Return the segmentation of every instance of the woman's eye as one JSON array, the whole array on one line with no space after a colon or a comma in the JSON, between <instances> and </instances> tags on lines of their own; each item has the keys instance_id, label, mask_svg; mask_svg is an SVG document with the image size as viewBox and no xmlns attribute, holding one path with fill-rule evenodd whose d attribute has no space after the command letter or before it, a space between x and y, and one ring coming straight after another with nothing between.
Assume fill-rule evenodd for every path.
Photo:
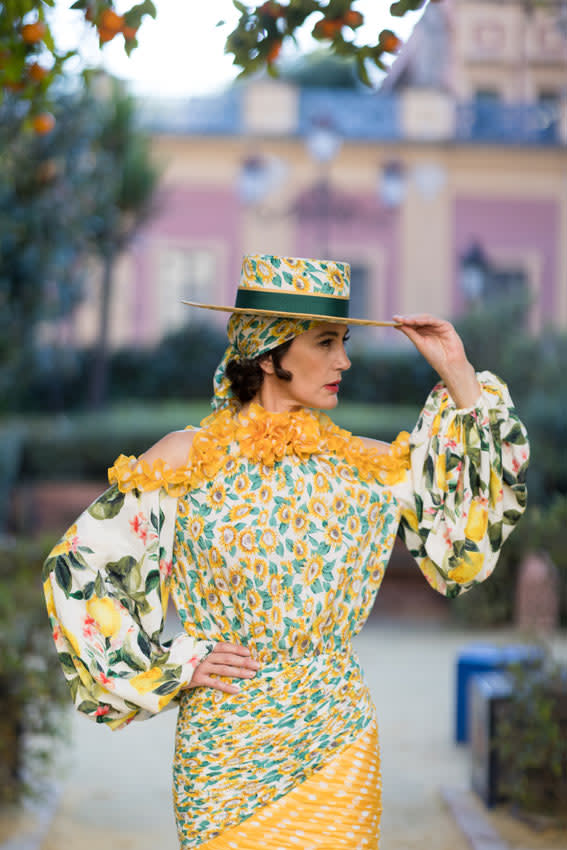
<instances>
[{"instance_id":1,"label":"woman's eye","mask_svg":"<svg viewBox=\"0 0 567 850\"><path fill-rule=\"evenodd\" d=\"M320 342L321 345L325 347L329 347L331 345L332 341L331 339L325 339Z\"/></svg>"}]
</instances>

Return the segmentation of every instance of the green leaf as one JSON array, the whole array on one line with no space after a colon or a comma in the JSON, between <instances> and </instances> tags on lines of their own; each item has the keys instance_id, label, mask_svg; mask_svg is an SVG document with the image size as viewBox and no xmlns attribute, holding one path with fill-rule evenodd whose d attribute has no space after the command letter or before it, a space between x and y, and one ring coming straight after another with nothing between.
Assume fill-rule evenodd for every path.
<instances>
[{"instance_id":1,"label":"green leaf","mask_svg":"<svg viewBox=\"0 0 567 850\"><path fill-rule=\"evenodd\" d=\"M88 714L95 713L99 706L98 703L89 700L85 700L80 703L77 707L79 711Z\"/></svg>"},{"instance_id":2,"label":"green leaf","mask_svg":"<svg viewBox=\"0 0 567 850\"><path fill-rule=\"evenodd\" d=\"M94 584L94 590L97 597L100 598L104 597L106 594L106 589L105 585L104 580L100 572L98 572Z\"/></svg>"},{"instance_id":3,"label":"green leaf","mask_svg":"<svg viewBox=\"0 0 567 850\"><path fill-rule=\"evenodd\" d=\"M75 666L72 658L70 654L65 652L57 653L60 662L64 669L70 672L75 672Z\"/></svg>"},{"instance_id":4,"label":"green leaf","mask_svg":"<svg viewBox=\"0 0 567 850\"><path fill-rule=\"evenodd\" d=\"M88 512L93 518L100 520L111 519L118 515L124 503L125 495L119 491L115 484L103 494L89 507Z\"/></svg>"},{"instance_id":5,"label":"green leaf","mask_svg":"<svg viewBox=\"0 0 567 850\"><path fill-rule=\"evenodd\" d=\"M154 694L159 695L165 695L170 694L174 692L179 689L179 682L175 680L171 680L173 681L165 682L153 691Z\"/></svg>"},{"instance_id":6,"label":"green leaf","mask_svg":"<svg viewBox=\"0 0 567 850\"><path fill-rule=\"evenodd\" d=\"M137 642L139 647L141 651L147 658L151 658L151 645L147 637L143 631L139 631L137 638Z\"/></svg>"},{"instance_id":7,"label":"green leaf","mask_svg":"<svg viewBox=\"0 0 567 850\"><path fill-rule=\"evenodd\" d=\"M124 647L123 647L121 651L121 656L122 660L130 669L141 672L144 672L146 669L145 665L141 664L135 656L131 653Z\"/></svg>"},{"instance_id":8,"label":"green leaf","mask_svg":"<svg viewBox=\"0 0 567 850\"><path fill-rule=\"evenodd\" d=\"M159 570L153 570L146 576L145 587L145 593L148 594L153 590L159 586L160 582L160 575Z\"/></svg>"},{"instance_id":9,"label":"green leaf","mask_svg":"<svg viewBox=\"0 0 567 850\"><path fill-rule=\"evenodd\" d=\"M129 575L132 570L134 569L137 564L137 560L131 556L124 556L116 562L108 562L106 565L108 572L119 577L123 578Z\"/></svg>"},{"instance_id":10,"label":"green leaf","mask_svg":"<svg viewBox=\"0 0 567 850\"><path fill-rule=\"evenodd\" d=\"M65 556L58 556L55 568L55 576L57 584L63 589L68 598L72 585L72 581L71 572L66 562Z\"/></svg>"},{"instance_id":11,"label":"green leaf","mask_svg":"<svg viewBox=\"0 0 567 850\"><path fill-rule=\"evenodd\" d=\"M85 601L89 599L93 596L95 583L91 581L86 584L83 589L84 597Z\"/></svg>"}]
</instances>

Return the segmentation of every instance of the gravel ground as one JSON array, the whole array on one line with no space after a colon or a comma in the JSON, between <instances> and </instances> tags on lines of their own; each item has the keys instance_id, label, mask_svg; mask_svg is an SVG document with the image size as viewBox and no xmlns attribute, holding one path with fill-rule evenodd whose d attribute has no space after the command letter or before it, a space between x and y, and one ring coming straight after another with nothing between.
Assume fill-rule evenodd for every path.
<instances>
[{"instance_id":1,"label":"gravel ground","mask_svg":"<svg viewBox=\"0 0 567 850\"><path fill-rule=\"evenodd\" d=\"M470 633L443 626L377 622L375 617L369 622L355 643L377 707L382 750L383 806L381 850L470 850L439 795L441 787L469 788L469 751L453 744L455 656L462 647L476 641L501 644L522 640L511 632ZM75 714L73 744L66 756L65 785L59 808L40 850L158 850L178 850L171 800L171 770L175 716L173 711L115 734ZM567 838L557 832L536 833L511 818L502 809L486 814L514 850L567 850ZM566 651L567 639L560 646Z\"/></svg>"}]
</instances>

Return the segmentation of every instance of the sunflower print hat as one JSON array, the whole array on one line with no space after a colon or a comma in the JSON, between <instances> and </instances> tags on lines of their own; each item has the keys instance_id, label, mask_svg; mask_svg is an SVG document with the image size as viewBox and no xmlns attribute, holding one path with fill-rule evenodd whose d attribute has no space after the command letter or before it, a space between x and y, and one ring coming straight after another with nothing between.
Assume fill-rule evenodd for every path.
<instances>
[{"instance_id":1,"label":"sunflower print hat","mask_svg":"<svg viewBox=\"0 0 567 850\"><path fill-rule=\"evenodd\" d=\"M227 326L229 345L215 373L212 406L217 410L232 401L232 392L225 368L231 359L253 359L308 330L319 322L329 322L345 324L391 326L396 323L349 317L350 267L347 263L266 255L248 255L243 258L240 282L234 306L223 306L184 301L189 306L233 313Z\"/></svg>"}]
</instances>

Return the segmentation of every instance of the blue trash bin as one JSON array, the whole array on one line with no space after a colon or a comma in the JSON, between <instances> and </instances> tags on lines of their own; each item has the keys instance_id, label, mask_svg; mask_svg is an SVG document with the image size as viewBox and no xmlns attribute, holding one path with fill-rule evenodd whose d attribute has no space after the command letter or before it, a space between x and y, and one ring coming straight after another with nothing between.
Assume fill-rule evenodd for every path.
<instances>
[{"instance_id":1,"label":"blue trash bin","mask_svg":"<svg viewBox=\"0 0 567 850\"><path fill-rule=\"evenodd\" d=\"M455 732L455 742L460 743L467 743L469 739L469 688L471 677L477 674L503 670L510 666L519 664L528 667L536 666L543 659L544 651L541 647L530 645L515 645L503 647L499 647L483 644L472 644L460 651L457 657L456 691Z\"/></svg>"}]
</instances>

